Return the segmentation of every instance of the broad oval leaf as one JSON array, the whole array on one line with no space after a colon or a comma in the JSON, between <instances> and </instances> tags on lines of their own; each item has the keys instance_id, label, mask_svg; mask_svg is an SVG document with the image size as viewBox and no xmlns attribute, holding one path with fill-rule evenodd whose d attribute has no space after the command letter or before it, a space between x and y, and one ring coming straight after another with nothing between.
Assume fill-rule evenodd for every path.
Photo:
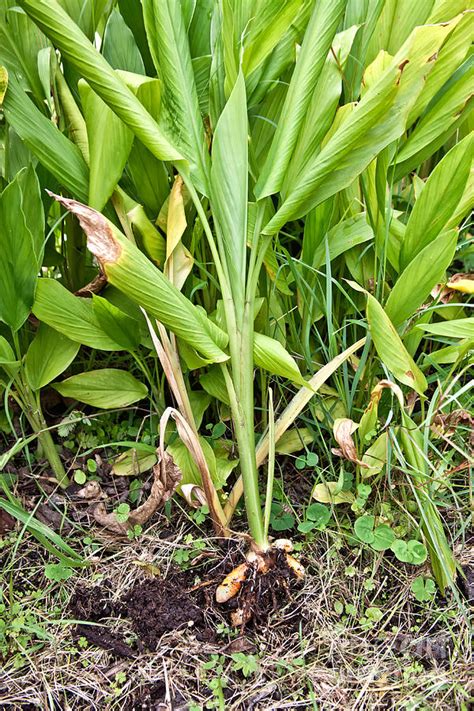
<instances>
[{"instance_id":1,"label":"broad oval leaf","mask_svg":"<svg viewBox=\"0 0 474 711\"><path fill-rule=\"evenodd\" d=\"M39 390L57 377L72 363L80 348L80 344L72 340L42 322L35 337L28 348L25 360L25 370L29 385L34 390Z\"/></svg>"},{"instance_id":2,"label":"broad oval leaf","mask_svg":"<svg viewBox=\"0 0 474 711\"><path fill-rule=\"evenodd\" d=\"M56 383L52 386L62 395L101 409L111 409L125 407L145 398L148 392L146 385L135 378L132 374L127 371L111 368L107 368L82 373L72 376L60 383Z\"/></svg>"}]
</instances>

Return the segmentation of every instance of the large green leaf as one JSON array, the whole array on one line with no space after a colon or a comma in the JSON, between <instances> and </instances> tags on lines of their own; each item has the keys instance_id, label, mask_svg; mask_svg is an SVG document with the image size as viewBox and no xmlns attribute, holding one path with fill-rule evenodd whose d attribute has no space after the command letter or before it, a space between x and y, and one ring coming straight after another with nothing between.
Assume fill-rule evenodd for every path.
<instances>
[{"instance_id":1,"label":"large green leaf","mask_svg":"<svg viewBox=\"0 0 474 711\"><path fill-rule=\"evenodd\" d=\"M181 3L174 0L143 0L145 25L151 50L157 71L163 83L163 110L160 117L160 123L179 149L183 156L189 161L191 173L197 188L208 196L209 156L203 123L200 111L187 35L182 13Z\"/></svg>"},{"instance_id":2,"label":"large green leaf","mask_svg":"<svg viewBox=\"0 0 474 711\"><path fill-rule=\"evenodd\" d=\"M93 308L92 300L76 297L55 279L38 279L35 301L32 309L37 318L77 343L83 344L93 348L109 351L121 350L123 346L112 338L108 334L101 326Z\"/></svg>"},{"instance_id":3,"label":"large green leaf","mask_svg":"<svg viewBox=\"0 0 474 711\"><path fill-rule=\"evenodd\" d=\"M286 173L282 191L284 195L295 182L308 163L314 159L320 149L321 142L332 124L340 98L345 74L345 67L357 29L355 25L335 35L331 48L327 56L306 112L298 137L291 160Z\"/></svg>"},{"instance_id":4,"label":"large green leaf","mask_svg":"<svg viewBox=\"0 0 474 711\"><path fill-rule=\"evenodd\" d=\"M459 68L433 99L398 154L394 175L396 181L436 152L454 133L474 108L474 98L472 94L472 89L474 78L474 55L471 55Z\"/></svg>"},{"instance_id":5,"label":"large green leaf","mask_svg":"<svg viewBox=\"0 0 474 711\"><path fill-rule=\"evenodd\" d=\"M422 87L425 79L434 63L436 53L448 33L452 31L453 27L450 23L442 25L417 27L402 48L364 94L360 102L338 127L320 152L299 177L276 214L264 229L265 234L272 234L278 231L285 222L300 217L335 193L349 186L355 179L384 148L401 136L405 129L408 114Z\"/></svg>"},{"instance_id":6,"label":"large green leaf","mask_svg":"<svg viewBox=\"0 0 474 711\"><path fill-rule=\"evenodd\" d=\"M341 221L330 230L327 235L327 246L329 253L329 259L332 260L357 245L372 240L374 236L372 229L367 221L367 216L364 212L360 214ZM317 268L323 265L326 259L326 242L324 241L314 249L312 267Z\"/></svg>"},{"instance_id":7,"label":"large green leaf","mask_svg":"<svg viewBox=\"0 0 474 711\"><path fill-rule=\"evenodd\" d=\"M133 301L144 308L150 315L158 319L169 329L205 356L218 362L227 360L228 356L221 350L227 345L227 335L208 319L206 315L189 301L147 258L139 249L122 235L103 215L75 201L55 196L58 201L77 216L88 238L88 247L98 260L110 284L115 286Z\"/></svg>"},{"instance_id":8,"label":"large green leaf","mask_svg":"<svg viewBox=\"0 0 474 711\"><path fill-rule=\"evenodd\" d=\"M146 385L136 379L132 374L127 371L111 368L105 368L100 370L94 370L73 376L60 383L56 383L52 386L62 395L101 409L111 409L125 407L146 397L148 390Z\"/></svg>"},{"instance_id":9,"label":"large green leaf","mask_svg":"<svg viewBox=\"0 0 474 711\"><path fill-rule=\"evenodd\" d=\"M299 132L310 104L312 95L346 5L348 0L321 0L316 3L305 35L272 144L255 189L255 193L258 199L276 193L280 189L297 141Z\"/></svg>"},{"instance_id":10,"label":"large green leaf","mask_svg":"<svg viewBox=\"0 0 474 711\"><path fill-rule=\"evenodd\" d=\"M306 385L306 382L302 376L296 362L279 341L264 335L256 332L254 335L254 361L256 365L263 368L272 374L287 378L293 382L302 385Z\"/></svg>"},{"instance_id":11,"label":"large green leaf","mask_svg":"<svg viewBox=\"0 0 474 711\"><path fill-rule=\"evenodd\" d=\"M28 349L25 360L25 370L29 385L34 390L39 390L57 377L72 363L78 352L80 344L71 340L57 331L42 323Z\"/></svg>"},{"instance_id":12,"label":"large green leaf","mask_svg":"<svg viewBox=\"0 0 474 711\"><path fill-rule=\"evenodd\" d=\"M8 88L3 101L3 108L6 119L25 144L38 159L43 166L73 195L81 200L87 201L88 193L88 168L78 147L71 142L65 135L61 133L54 123L45 117L24 92L15 76L9 76Z\"/></svg>"},{"instance_id":13,"label":"large green leaf","mask_svg":"<svg viewBox=\"0 0 474 711\"><path fill-rule=\"evenodd\" d=\"M467 318L431 324L421 324L417 325L417 328L435 336L439 336L447 338L460 339L474 339L474 317Z\"/></svg>"},{"instance_id":14,"label":"large green leaf","mask_svg":"<svg viewBox=\"0 0 474 711\"><path fill-rule=\"evenodd\" d=\"M33 236L27 225L25 215L22 208L23 199L19 177L8 185L0 195L0 319L16 332L22 326L30 313L34 298L38 265L37 255L35 253Z\"/></svg>"},{"instance_id":15,"label":"large green leaf","mask_svg":"<svg viewBox=\"0 0 474 711\"><path fill-rule=\"evenodd\" d=\"M115 8L109 17L104 34L102 53L113 69L124 70L140 74L146 74L144 64L131 29L127 25L119 11Z\"/></svg>"},{"instance_id":16,"label":"large green leaf","mask_svg":"<svg viewBox=\"0 0 474 711\"><path fill-rule=\"evenodd\" d=\"M87 129L90 159L89 205L100 211L103 209L120 179L133 143L133 134L122 121L91 88L87 83L81 80L79 84L79 88Z\"/></svg>"},{"instance_id":17,"label":"large green leaf","mask_svg":"<svg viewBox=\"0 0 474 711\"><path fill-rule=\"evenodd\" d=\"M14 0L3 0L0 9L0 63L5 63L9 70L16 73L20 76L24 88L33 93L35 100L39 103L43 102L46 97L40 74L40 68L38 60L38 53L50 45L47 38L43 35L27 15L18 9Z\"/></svg>"},{"instance_id":18,"label":"large green leaf","mask_svg":"<svg viewBox=\"0 0 474 711\"><path fill-rule=\"evenodd\" d=\"M375 347L380 358L387 368L392 372L396 379L412 388L422 396L427 387L426 379L407 351L394 326L379 303L372 295L368 295L367 308L367 318Z\"/></svg>"},{"instance_id":19,"label":"large green leaf","mask_svg":"<svg viewBox=\"0 0 474 711\"><path fill-rule=\"evenodd\" d=\"M446 270L451 263L455 253L458 235L457 230L451 230L442 234L418 253L399 276L390 294L385 306L385 311L395 327L399 327L405 320L413 316L417 310L425 301L437 283L443 280Z\"/></svg>"},{"instance_id":20,"label":"large green leaf","mask_svg":"<svg viewBox=\"0 0 474 711\"><path fill-rule=\"evenodd\" d=\"M246 77L250 75L266 58L273 50L287 31L289 26L296 17L303 3L302 0L267 0L261 4L259 9L251 19L247 34L245 38L242 60L242 69Z\"/></svg>"},{"instance_id":21,"label":"large green leaf","mask_svg":"<svg viewBox=\"0 0 474 711\"><path fill-rule=\"evenodd\" d=\"M473 160L474 134L471 134L454 146L438 164L429 177L424 188L416 202L407 225L400 255L400 267L405 267L420 252L438 236L452 216L464 192L470 173Z\"/></svg>"},{"instance_id":22,"label":"large green leaf","mask_svg":"<svg viewBox=\"0 0 474 711\"><path fill-rule=\"evenodd\" d=\"M104 332L122 348L128 350L132 350L136 349L140 341L140 333L139 322L125 313L106 299L100 296L94 295L92 298L92 303L93 313Z\"/></svg>"},{"instance_id":23,"label":"large green leaf","mask_svg":"<svg viewBox=\"0 0 474 711\"><path fill-rule=\"evenodd\" d=\"M182 157L176 148L174 148L157 123L82 32L55 0L19 0L20 4L36 23L60 50L64 58L68 60L87 81L91 87L149 149L154 155L163 160L176 160Z\"/></svg>"},{"instance_id":24,"label":"large green leaf","mask_svg":"<svg viewBox=\"0 0 474 711\"><path fill-rule=\"evenodd\" d=\"M474 12L466 12L462 19L449 36L441 48L435 66L427 78L426 83L419 96L410 114L408 122L410 126L425 110L432 99L451 77L465 59L470 47L474 30ZM454 12L453 16L458 13Z\"/></svg>"},{"instance_id":25,"label":"large green leaf","mask_svg":"<svg viewBox=\"0 0 474 711\"><path fill-rule=\"evenodd\" d=\"M243 76L240 72L230 97L218 121L215 132L212 155L211 188L211 198L213 209L225 255L225 260L230 278L230 284L237 308L243 307L246 272L247 210L248 192L248 133L245 84Z\"/></svg>"}]
</instances>

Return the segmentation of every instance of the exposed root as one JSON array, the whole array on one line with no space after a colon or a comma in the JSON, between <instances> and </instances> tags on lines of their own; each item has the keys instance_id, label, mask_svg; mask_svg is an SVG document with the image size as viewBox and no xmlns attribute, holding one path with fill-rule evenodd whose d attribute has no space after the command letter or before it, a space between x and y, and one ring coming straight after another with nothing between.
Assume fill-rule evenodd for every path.
<instances>
[{"instance_id":1,"label":"exposed root","mask_svg":"<svg viewBox=\"0 0 474 711\"><path fill-rule=\"evenodd\" d=\"M293 548L291 542L285 539L275 542L269 550L265 551L251 550L247 555L247 560L232 570L218 587L216 591L216 601L221 604L226 603L237 606L230 615L232 625L242 627L254 618L259 619L265 618L279 606L279 601L288 597L291 583L304 578L305 572L301 563L288 552Z\"/></svg>"}]
</instances>

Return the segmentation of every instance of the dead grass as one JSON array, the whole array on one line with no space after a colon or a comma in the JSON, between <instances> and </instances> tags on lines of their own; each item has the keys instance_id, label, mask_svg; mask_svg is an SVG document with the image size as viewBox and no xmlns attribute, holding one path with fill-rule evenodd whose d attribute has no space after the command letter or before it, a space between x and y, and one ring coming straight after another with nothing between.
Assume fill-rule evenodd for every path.
<instances>
[{"instance_id":1,"label":"dead grass","mask_svg":"<svg viewBox=\"0 0 474 711\"><path fill-rule=\"evenodd\" d=\"M159 538L160 521L138 540L124 543L102 536L102 549L96 552L93 564L62 584L48 583L42 577L43 564L35 542L25 541L15 565L12 584L19 593L26 576L37 586L44 586L44 595L36 601L25 591L23 607L35 611L52 640L40 641L34 636L22 656L23 666L15 669L14 658L7 659L0 674L0 700L3 709L24 709L105 710L222 708L231 711L294 709L467 709L474 690L472 675L471 639L466 605L451 598L422 606L414 601L409 585L420 569L390 564L386 558L375 559L358 551L339 550L337 542L323 533L316 543L304 549L308 573L303 587L273 615L264 628L246 631L244 642L227 629L226 616L215 609L205 610L206 621L219 631L213 642L199 641L191 628L165 633L155 653L144 650L132 659L118 659L110 653L92 646L83 647L71 633L75 623L63 613L75 588L107 581L114 603L147 575L147 563L159 567L161 577L170 575L171 553L183 545L184 534L195 531L184 519L173 538ZM198 555L192 575L212 578L223 556L213 540L206 539L206 549ZM224 702L219 701L208 685L217 674L202 667L214 655L222 655L223 673L227 681ZM240 649L259 658L258 670L247 679L233 669L232 653ZM133 637L129 621L120 617L105 621L109 628L129 638ZM371 626L363 622L368 606L382 609L382 618ZM457 553L464 563L474 561L473 549L464 548ZM445 659L432 658L440 646L447 651ZM336 603L345 606L342 615Z\"/></svg>"}]
</instances>

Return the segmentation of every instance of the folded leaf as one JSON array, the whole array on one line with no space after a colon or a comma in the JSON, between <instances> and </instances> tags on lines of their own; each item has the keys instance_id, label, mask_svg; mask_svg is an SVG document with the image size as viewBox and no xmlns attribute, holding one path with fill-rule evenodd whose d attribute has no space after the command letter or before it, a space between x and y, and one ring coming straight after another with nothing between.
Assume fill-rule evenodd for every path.
<instances>
[{"instance_id":1,"label":"folded leaf","mask_svg":"<svg viewBox=\"0 0 474 711\"><path fill-rule=\"evenodd\" d=\"M381 360L392 373L396 379L412 388L422 396L427 387L426 379L407 351L394 326L380 304L372 295L368 295L367 308L367 317L374 345Z\"/></svg>"}]
</instances>

